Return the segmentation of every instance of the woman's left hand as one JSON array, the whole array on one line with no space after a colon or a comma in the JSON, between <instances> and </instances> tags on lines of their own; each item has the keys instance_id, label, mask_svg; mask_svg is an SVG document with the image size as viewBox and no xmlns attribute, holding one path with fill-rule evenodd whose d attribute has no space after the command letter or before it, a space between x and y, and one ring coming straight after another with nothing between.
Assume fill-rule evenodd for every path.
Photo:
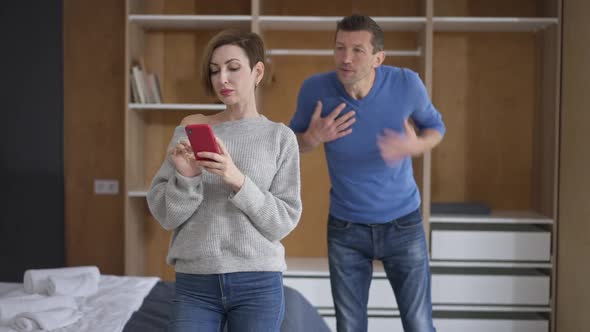
<instances>
[{"instance_id":1,"label":"woman's left hand","mask_svg":"<svg viewBox=\"0 0 590 332\"><path fill-rule=\"evenodd\" d=\"M198 155L201 158L206 158L211 160L200 160L199 163L204 169L221 177L224 182L231 186L231 187L234 192L238 192L241 188L245 180L245 176L241 172L235 165L224 144L218 137L215 137L217 143L220 149L220 154L209 152L199 152Z\"/></svg>"}]
</instances>

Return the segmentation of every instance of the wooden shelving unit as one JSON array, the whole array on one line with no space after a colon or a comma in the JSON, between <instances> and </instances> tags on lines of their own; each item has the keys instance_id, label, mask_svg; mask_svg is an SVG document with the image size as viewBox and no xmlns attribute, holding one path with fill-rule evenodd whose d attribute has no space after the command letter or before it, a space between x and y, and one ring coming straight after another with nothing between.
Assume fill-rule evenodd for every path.
<instances>
[{"instance_id":1,"label":"wooden shelving unit","mask_svg":"<svg viewBox=\"0 0 590 332\"><path fill-rule=\"evenodd\" d=\"M204 45L213 34L224 28L240 28L260 33L265 41L269 61L266 81L262 86L259 100L263 113L272 120L287 123L294 112L297 91L303 79L314 73L332 70L331 49L336 22L343 16L355 11L372 15L385 31L386 64L407 67L419 73L447 125L447 135L441 145L415 162L415 175L422 194L425 226L430 236L432 227L451 224L469 229L496 224L498 233L508 227L536 227L550 234L550 247L555 248L557 225L557 175L559 116L561 0L496 1L493 6L477 1L430 0L354 1L350 8L330 1L326 5L306 0L242 0L222 3L189 1L127 0L126 67L128 74L133 60L143 59L147 68L161 79L164 96L163 104L135 104L126 99L125 140L126 177L125 228L126 274L156 274L170 280L173 275L171 268L165 265L169 234L162 230L149 214L145 200L147 188L162 160L173 129L186 114L222 111L225 107L203 94L199 85L199 60ZM302 157L303 215L300 225L284 242L290 262L300 259L307 264L324 264L327 251L325 243L329 185L323 152L319 150ZM554 291L556 256L553 248L548 261L481 261L445 260L430 263L434 270L471 271L480 267L504 272L511 270L517 272L539 270L550 279ZM551 292L549 303L537 306L510 306L465 304L449 306L439 303L434 306L435 312L524 312L540 315L553 324L554 297ZM485 201L494 212L485 216L430 215L431 202L467 202ZM288 272L295 277L306 277L304 267L293 264ZM125 91L129 97L129 77L127 73ZM314 8L318 15L314 17L308 8ZM387 313L396 316L393 306Z\"/></svg>"}]
</instances>

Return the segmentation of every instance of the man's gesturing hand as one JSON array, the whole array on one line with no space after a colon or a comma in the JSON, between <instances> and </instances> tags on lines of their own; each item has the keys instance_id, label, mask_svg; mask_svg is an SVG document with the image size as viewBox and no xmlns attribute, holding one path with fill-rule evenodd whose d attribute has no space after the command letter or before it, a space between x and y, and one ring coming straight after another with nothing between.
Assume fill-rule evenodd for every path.
<instances>
[{"instance_id":1,"label":"man's gesturing hand","mask_svg":"<svg viewBox=\"0 0 590 332\"><path fill-rule=\"evenodd\" d=\"M322 143L329 142L347 135L352 132L351 126L356 120L354 117L354 111L349 112L340 117L337 116L345 109L346 104L342 103L335 108L329 115L323 118L321 116L322 104L319 100L311 119L309 127L305 134L307 142L312 146L316 146Z\"/></svg>"}]
</instances>

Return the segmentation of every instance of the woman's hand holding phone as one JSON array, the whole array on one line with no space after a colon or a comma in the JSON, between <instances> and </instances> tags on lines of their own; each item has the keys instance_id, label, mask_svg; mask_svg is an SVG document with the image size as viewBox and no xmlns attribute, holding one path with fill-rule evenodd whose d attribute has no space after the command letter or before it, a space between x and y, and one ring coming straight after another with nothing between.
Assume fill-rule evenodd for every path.
<instances>
[{"instance_id":1,"label":"woman's hand holding phone","mask_svg":"<svg viewBox=\"0 0 590 332\"><path fill-rule=\"evenodd\" d=\"M180 174L186 177L192 177L200 175L202 171L202 169L195 157L192 148L190 144L187 140L179 140L179 142L174 146L168 152L170 160Z\"/></svg>"},{"instance_id":2,"label":"woman's hand holding phone","mask_svg":"<svg viewBox=\"0 0 590 332\"><path fill-rule=\"evenodd\" d=\"M215 136L211 127L209 124L191 124L185 126L185 131L190 142L183 142L183 152L187 157L188 167L190 165L189 174L197 171L199 175L201 167L208 171L221 177L223 181L231 187L234 192L239 191L245 181L245 177L235 165L224 144L219 138ZM179 163L175 164L186 168L185 162L179 159Z\"/></svg>"},{"instance_id":3,"label":"woman's hand holding phone","mask_svg":"<svg viewBox=\"0 0 590 332\"><path fill-rule=\"evenodd\" d=\"M198 164L208 171L221 177L223 181L231 187L234 192L236 192L240 190L245 180L245 177L240 170L236 167L223 142L217 137L214 138L220 150L219 154L212 152L198 152L197 155L200 158L205 158L198 161Z\"/></svg>"}]
</instances>

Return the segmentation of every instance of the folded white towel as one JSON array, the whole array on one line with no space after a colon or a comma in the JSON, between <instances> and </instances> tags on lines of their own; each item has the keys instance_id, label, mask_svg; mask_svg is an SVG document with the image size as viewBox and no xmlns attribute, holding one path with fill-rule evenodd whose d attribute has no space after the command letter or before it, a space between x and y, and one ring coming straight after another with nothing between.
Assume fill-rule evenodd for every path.
<instances>
[{"instance_id":1,"label":"folded white towel","mask_svg":"<svg viewBox=\"0 0 590 332\"><path fill-rule=\"evenodd\" d=\"M99 281L93 276L90 274L87 273L76 276L49 276L48 293L50 296L57 295L82 296L89 296L97 293Z\"/></svg>"},{"instance_id":2,"label":"folded white towel","mask_svg":"<svg viewBox=\"0 0 590 332\"><path fill-rule=\"evenodd\" d=\"M50 269L33 269L25 271L24 278L24 290L28 293L48 294L49 286L49 276L58 277L66 277L77 276L83 274L89 274L95 279L97 284L100 279L100 273L98 267L94 266L84 266L82 267L73 267Z\"/></svg>"},{"instance_id":3,"label":"folded white towel","mask_svg":"<svg viewBox=\"0 0 590 332\"><path fill-rule=\"evenodd\" d=\"M20 332L41 330L48 331L67 326L76 322L82 317L81 313L74 309L61 308L59 309L54 309L41 312L35 312L33 313L29 312L20 314L13 318L10 324L12 328Z\"/></svg>"},{"instance_id":4,"label":"folded white towel","mask_svg":"<svg viewBox=\"0 0 590 332\"><path fill-rule=\"evenodd\" d=\"M40 312L60 308L78 309L78 306L73 296L50 296L50 297L33 294L35 295L30 295L0 299L0 322L6 322L10 320L20 313L31 312Z\"/></svg>"}]
</instances>

